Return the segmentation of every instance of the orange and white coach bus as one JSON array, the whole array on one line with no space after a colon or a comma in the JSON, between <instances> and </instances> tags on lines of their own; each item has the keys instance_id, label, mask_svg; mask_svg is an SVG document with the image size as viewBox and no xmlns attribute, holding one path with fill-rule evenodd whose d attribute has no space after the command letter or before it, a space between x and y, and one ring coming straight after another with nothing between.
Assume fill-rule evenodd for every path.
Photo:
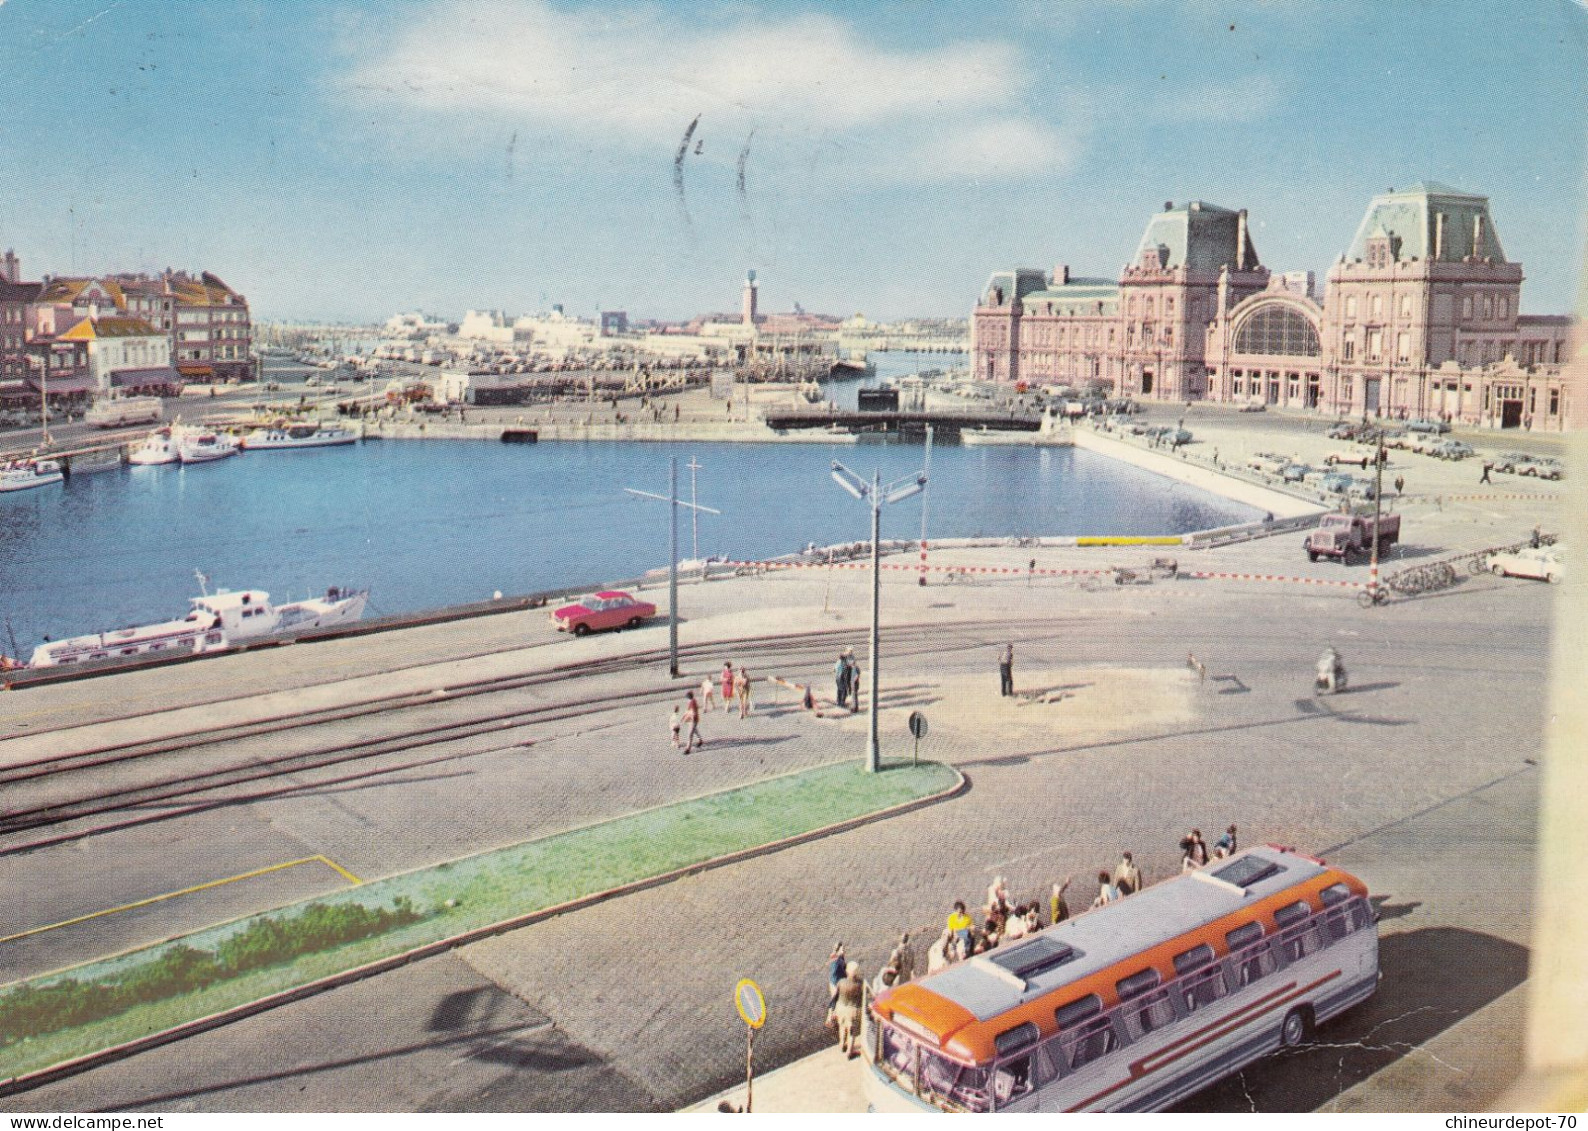
<instances>
[{"instance_id":1,"label":"orange and white coach bus","mask_svg":"<svg viewBox=\"0 0 1588 1131\"><path fill-rule=\"evenodd\" d=\"M867 1013L865 1087L874 1111L1143 1111L1163 1109L1279 1047L1301 1044L1314 1026L1373 995L1379 978L1376 919L1361 881L1316 859L1271 845L1239 853L878 996Z\"/></svg>"}]
</instances>

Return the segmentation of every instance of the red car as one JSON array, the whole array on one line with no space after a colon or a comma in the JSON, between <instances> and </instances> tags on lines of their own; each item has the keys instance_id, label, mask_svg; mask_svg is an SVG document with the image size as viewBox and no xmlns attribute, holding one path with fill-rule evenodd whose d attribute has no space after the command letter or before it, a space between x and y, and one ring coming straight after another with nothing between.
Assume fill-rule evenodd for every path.
<instances>
[{"instance_id":1,"label":"red car","mask_svg":"<svg viewBox=\"0 0 1588 1131\"><path fill-rule=\"evenodd\" d=\"M579 602L558 608L552 614L553 622L559 631L569 631L576 635L582 636L594 630L636 627L643 621L655 615L657 610L653 604L637 600L628 593L620 591L604 591L583 599Z\"/></svg>"}]
</instances>

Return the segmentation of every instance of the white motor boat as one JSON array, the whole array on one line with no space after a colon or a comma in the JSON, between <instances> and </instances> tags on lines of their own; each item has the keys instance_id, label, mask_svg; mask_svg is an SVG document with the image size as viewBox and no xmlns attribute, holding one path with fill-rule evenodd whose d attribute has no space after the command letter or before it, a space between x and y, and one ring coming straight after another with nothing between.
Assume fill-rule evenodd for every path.
<instances>
[{"instance_id":1,"label":"white motor boat","mask_svg":"<svg viewBox=\"0 0 1588 1131\"><path fill-rule=\"evenodd\" d=\"M53 460L24 459L0 465L0 492L16 492L63 482L65 477L61 464Z\"/></svg>"},{"instance_id":2,"label":"white motor boat","mask_svg":"<svg viewBox=\"0 0 1588 1131\"><path fill-rule=\"evenodd\" d=\"M237 438L231 435L210 430L194 429L177 433L176 442L180 461L184 464L209 462L236 455L240 449Z\"/></svg>"},{"instance_id":3,"label":"white motor boat","mask_svg":"<svg viewBox=\"0 0 1588 1131\"><path fill-rule=\"evenodd\" d=\"M322 425L311 421L252 429L241 438L241 446L248 450L273 450L348 445L358 442L358 434L340 425Z\"/></svg>"},{"instance_id":4,"label":"white motor boat","mask_svg":"<svg viewBox=\"0 0 1588 1131\"><path fill-rule=\"evenodd\" d=\"M267 593L257 590L236 591L222 590L191 599L192 609L183 619L42 643L33 653L29 667L38 668L109 661L153 654L171 656L220 651L268 638L293 636L314 629L352 623L361 618L368 599L368 590L350 590L333 587L323 596L273 607Z\"/></svg>"},{"instance_id":5,"label":"white motor boat","mask_svg":"<svg viewBox=\"0 0 1588 1131\"><path fill-rule=\"evenodd\" d=\"M178 462L180 458L177 441L171 428L161 428L150 433L143 442L131 450L128 456L128 463L135 465L158 465Z\"/></svg>"}]
</instances>

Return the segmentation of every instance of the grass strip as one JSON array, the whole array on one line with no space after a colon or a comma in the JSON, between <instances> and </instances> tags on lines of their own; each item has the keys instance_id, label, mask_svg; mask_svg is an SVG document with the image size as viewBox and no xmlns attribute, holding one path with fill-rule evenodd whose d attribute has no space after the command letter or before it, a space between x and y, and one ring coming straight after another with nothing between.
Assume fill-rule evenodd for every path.
<instances>
[{"instance_id":1,"label":"grass strip","mask_svg":"<svg viewBox=\"0 0 1588 1131\"><path fill-rule=\"evenodd\" d=\"M853 761L800 772L656 808L344 889L106 959L15 983L0 992L0 1081L110 1048L456 936L947 791L960 780L952 768L929 762L868 775ZM326 945L324 933L294 927L356 909L380 929L366 936ZM27 1014L47 999L60 1015L96 1018L49 1032L32 1032ZM202 955L231 956L257 949L263 957L255 964L203 960ZM171 970L203 970L195 984L167 976ZM97 1018L93 1003L117 1002L114 1014ZM270 948L250 948L246 941L263 937L277 941ZM297 946L279 940L302 935Z\"/></svg>"}]
</instances>

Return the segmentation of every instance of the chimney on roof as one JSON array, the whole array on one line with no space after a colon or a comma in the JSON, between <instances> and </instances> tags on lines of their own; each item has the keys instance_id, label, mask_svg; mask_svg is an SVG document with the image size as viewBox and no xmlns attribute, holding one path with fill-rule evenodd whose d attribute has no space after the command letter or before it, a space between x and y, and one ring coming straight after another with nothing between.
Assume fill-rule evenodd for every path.
<instances>
[{"instance_id":1,"label":"chimney on roof","mask_svg":"<svg viewBox=\"0 0 1588 1131\"><path fill-rule=\"evenodd\" d=\"M1164 211L1167 212L1172 210L1174 206L1172 200L1166 200L1164 206Z\"/></svg>"},{"instance_id":2,"label":"chimney on roof","mask_svg":"<svg viewBox=\"0 0 1588 1131\"><path fill-rule=\"evenodd\" d=\"M5 253L3 261L0 265L0 280L11 283L16 283L20 281L20 267L18 258L13 249L8 249Z\"/></svg>"},{"instance_id":3,"label":"chimney on roof","mask_svg":"<svg viewBox=\"0 0 1588 1131\"><path fill-rule=\"evenodd\" d=\"M1247 216L1247 209L1240 209L1237 215L1236 246L1236 270L1246 270Z\"/></svg>"},{"instance_id":4,"label":"chimney on roof","mask_svg":"<svg viewBox=\"0 0 1588 1131\"><path fill-rule=\"evenodd\" d=\"M1070 270L1068 264L1061 264L1054 269L1053 276L1053 280L1056 285L1067 285L1070 279Z\"/></svg>"},{"instance_id":5,"label":"chimney on roof","mask_svg":"<svg viewBox=\"0 0 1588 1131\"><path fill-rule=\"evenodd\" d=\"M1440 261L1444 259L1446 215L1443 211L1435 213L1435 224L1433 260Z\"/></svg>"}]
</instances>

